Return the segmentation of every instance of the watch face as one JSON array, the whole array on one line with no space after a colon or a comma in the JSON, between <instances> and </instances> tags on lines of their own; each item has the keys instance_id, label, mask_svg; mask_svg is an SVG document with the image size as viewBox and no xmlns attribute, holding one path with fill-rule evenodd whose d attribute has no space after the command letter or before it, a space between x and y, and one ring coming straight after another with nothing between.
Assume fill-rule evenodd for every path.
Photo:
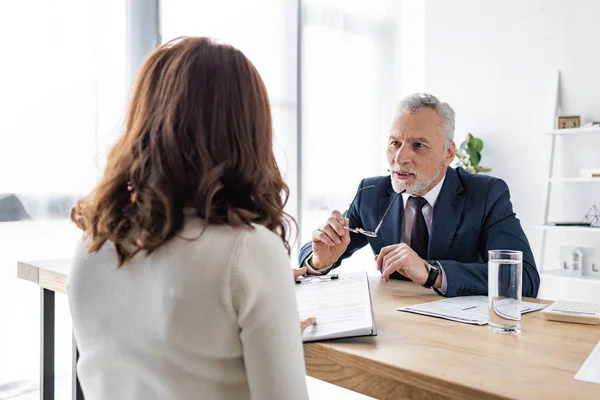
<instances>
[{"instance_id":1,"label":"watch face","mask_svg":"<svg viewBox=\"0 0 600 400\"><path fill-rule=\"evenodd\" d=\"M439 268L437 264L437 262L433 261L428 261L427 263L429 271L430 270L439 270Z\"/></svg>"}]
</instances>

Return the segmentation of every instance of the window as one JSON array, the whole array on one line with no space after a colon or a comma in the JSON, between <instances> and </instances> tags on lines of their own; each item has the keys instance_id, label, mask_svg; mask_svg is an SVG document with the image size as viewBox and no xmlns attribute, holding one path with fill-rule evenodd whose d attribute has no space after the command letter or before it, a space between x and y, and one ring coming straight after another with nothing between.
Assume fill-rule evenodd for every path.
<instances>
[{"instance_id":1,"label":"window","mask_svg":"<svg viewBox=\"0 0 600 400\"><path fill-rule=\"evenodd\" d=\"M394 15L386 1L362 2L358 1L306 0L302 9L302 161L302 218L301 241L309 241L313 230L325 222L334 208L343 213L353 197L361 178L386 174L387 166L385 148L394 107L398 100L393 93L396 78L395 63L396 23L389 15Z\"/></svg>"},{"instance_id":2,"label":"window","mask_svg":"<svg viewBox=\"0 0 600 400\"><path fill-rule=\"evenodd\" d=\"M17 259L69 258L80 233L68 219L69 209L79 197L91 191L102 173L108 151L122 130L130 78L127 63L127 1L23 0L0 5L0 33L4 39L5 62L0 65L0 107L3 111L0 131L0 315L12 325L10 330L0 330L0 384L18 381L35 390L38 380L39 288L14 277ZM277 160L291 191L287 211L300 220L299 245L310 239L311 232L326 219L332 209L345 210L361 178L386 173L385 143L397 97L399 55L415 54L422 60L419 44L411 51L411 42L399 43L397 23L405 7L388 0L310 0L292 1L270 0L160 0L160 29L163 42L184 35L209 36L238 47L254 63L264 79L271 102ZM71 335L66 296L57 296L56 345L57 398L68 398L70 389ZM402 83L422 80L422 62L412 70L402 70ZM302 103L297 104L299 85ZM296 264L296 254L292 254L291 264Z\"/></svg>"},{"instance_id":3,"label":"window","mask_svg":"<svg viewBox=\"0 0 600 400\"><path fill-rule=\"evenodd\" d=\"M169 0L161 4L161 28L163 42L182 36L207 36L232 45L241 50L256 67L265 82L271 103L275 141L274 148L278 163L291 192L287 210L293 217L297 215L296 183L297 179L296 123L297 111L296 96L297 56L297 2L274 0L225 0L221 1Z\"/></svg>"},{"instance_id":4,"label":"window","mask_svg":"<svg viewBox=\"0 0 600 400\"><path fill-rule=\"evenodd\" d=\"M6 39L3 44L3 61L0 67L0 107L3 111L0 130L0 314L11 329L0 329L0 383L21 382L24 390L37 388L39 369L39 288L16 278L16 260L31 259L69 258L80 233L68 219L69 211L75 200L92 189L100 174L99 168L109 146L120 131L126 95L125 78L125 5L120 2L65 0L28 0L0 4L0 36ZM56 296L57 398L69 398L62 390L70 390L70 356L71 338L69 314L65 296Z\"/></svg>"},{"instance_id":5,"label":"window","mask_svg":"<svg viewBox=\"0 0 600 400\"><path fill-rule=\"evenodd\" d=\"M385 150L386 134L397 98L391 88L397 81L395 48L397 41L395 15L400 13L385 0L373 2L351 1L302 1L301 50L298 46L298 15L297 2L272 0L228 0L220 2L183 0L170 0L162 3L161 26L163 42L184 35L209 36L233 45L243 51L257 67L267 86L273 111L275 138L275 152L291 192L288 212L300 219L299 244L310 239L311 231L325 220L332 209L345 207L352 197L361 178L386 173ZM300 81L302 86L302 130L299 139L297 133L297 85ZM301 51L301 81L298 80L297 55ZM301 164L301 185L297 177L299 160ZM297 201L300 194L302 202L299 210ZM297 143L301 143L301 152L297 151Z\"/></svg>"}]
</instances>

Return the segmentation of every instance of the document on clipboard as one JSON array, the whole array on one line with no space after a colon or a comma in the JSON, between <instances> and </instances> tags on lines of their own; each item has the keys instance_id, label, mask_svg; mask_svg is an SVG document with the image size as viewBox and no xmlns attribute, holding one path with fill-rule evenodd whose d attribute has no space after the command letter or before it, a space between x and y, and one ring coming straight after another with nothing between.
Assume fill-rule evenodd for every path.
<instances>
[{"instance_id":1,"label":"document on clipboard","mask_svg":"<svg viewBox=\"0 0 600 400\"><path fill-rule=\"evenodd\" d=\"M302 335L303 342L307 342L361 336L372 336L377 334L368 278L366 271L357 273L335 274L316 276L308 276L296 282L296 294L300 318L316 317L316 324L307 328Z\"/></svg>"}]
</instances>

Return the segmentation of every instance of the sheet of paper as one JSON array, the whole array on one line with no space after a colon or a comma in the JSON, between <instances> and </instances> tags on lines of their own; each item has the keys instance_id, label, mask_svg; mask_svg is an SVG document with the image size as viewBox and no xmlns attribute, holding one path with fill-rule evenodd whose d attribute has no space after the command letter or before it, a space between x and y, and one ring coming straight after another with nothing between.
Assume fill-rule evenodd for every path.
<instances>
[{"instance_id":1,"label":"sheet of paper","mask_svg":"<svg viewBox=\"0 0 600 400\"><path fill-rule=\"evenodd\" d=\"M584 362L575 376L576 380L600 384L600 340L594 348L590 354Z\"/></svg>"},{"instance_id":2,"label":"sheet of paper","mask_svg":"<svg viewBox=\"0 0 600 400\"><path fill-rule=\"evenodd\" d=\"M296 285L296 294L300 317L302 319L313 316L317 318L317 324L306 329L303 334L303 340L307 341L334 337L347 336L353 333L357 334L371 331L374 326L367 274L363 272L347 274L339 274L338 280L322 280L318 278L307 278L300 284Z\"/></svg>"},{"instance_id":3,"label":"sheet of paper","mask_svg":"<svg viewBox=\"0 0 600 400\"><path fill-rule=\"evenodd\" d=\"M396 310L411 312L419 314L437 317L470 324L484 325L488 323L488 300L487 296L464 296L444 299L436 301L400 308ZM521 312L525 313L540 310L548 305L521 301Z\"/></svg>"}]
</instances>

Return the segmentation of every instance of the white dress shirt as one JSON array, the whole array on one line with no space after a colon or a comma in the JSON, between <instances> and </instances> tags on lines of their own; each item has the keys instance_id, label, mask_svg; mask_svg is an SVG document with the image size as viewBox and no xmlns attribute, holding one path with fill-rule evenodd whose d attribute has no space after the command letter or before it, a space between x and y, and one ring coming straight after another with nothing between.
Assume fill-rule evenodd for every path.
<instances>
[{"instance_id":1,"label":"white dress shirt","mask_svg":"<svg viewBox=\"0 0 600 400\"><path fill-rule=\"evenodd\" d=\"M403 192L402 196L404 211L402 222L401 241L410 246L410 240L412 225L415 218L416 207L411 201L409 204L408 200L412 195ZM445 174L441 181L433 187L430 191L422 196L428 202L423 206L422 211L427 227L429 234L431 234L431 229L433 214L433 209L441 191L441 189L445 180ZM319 275L329 273L331 266L321 270L316 270L310 266L309 261L312 257L312 253L307 259L305 263L309 274ZM440 291L445 294L447 287L447 281L442 267L441 273L442 277L442 286Z\"/></svg>"},{"instance_id":2,"label":"white dress shirt","mask_svg":"<svg viewBox=\"0 0 600 400\"><path fill-rule=\"evenodd\" d=\"M404 209L404 213L402 221L402 230L401 241L409 246L410 246L411 234L412 227L415 217L416 210L414 202L407 202L411 195L407 193L403 193L402 196ZM445 174L440 182L433 187L430 191L422 196L427 202L421 210L425 220L429 235L431 234L431 229L433 214L433 210L442 188L445 178ZM442 293L446 293L447 285L447 281L443 269L440 264L441 269L442 283L440 290Z\"/></svg>"}]
</instances>

